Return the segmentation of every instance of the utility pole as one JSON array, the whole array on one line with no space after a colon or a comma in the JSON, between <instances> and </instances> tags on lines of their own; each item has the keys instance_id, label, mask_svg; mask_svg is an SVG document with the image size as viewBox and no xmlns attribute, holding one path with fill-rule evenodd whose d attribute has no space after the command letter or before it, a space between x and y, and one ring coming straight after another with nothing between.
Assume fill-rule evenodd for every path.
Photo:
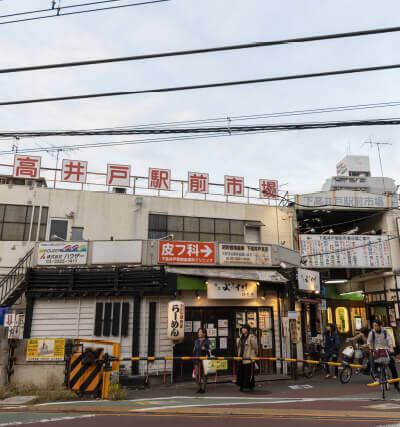
<instances>
[{"instance_id":1,"label":"utility pole","mask_svg":"<svg viewBox=\"0 0 400 427\"><path fill-rule=\"evenodd\" d=\"M386 192L383 169L381 155L380 146L385 145L393 145L390 143L376 142L371 140L364 142L371 145L371 147L374 145L376 145L378 153L379 160L381 172L384 195Z\"/></svg>"},{"instance_id":2,"label":"utility pole","mask_svg":"<svg viewBox=\"0 0 400 427\"><path fill-rule=\"evenodd\" d=\"M294 312L296 311L296 306L295 308L296 301L295 297L296 293L295 291L297 287L297 267L287 267L285 263L281 263L282 270L282 274L287 278L286 288L289 304L289 311ZM297 320L289 318L289 328L290 350L290 359L297 359ZM291 366L291 371L292 377L296 380L298 375L297 368L297 362L293 362Z\"/></svg>"}]
</instances>

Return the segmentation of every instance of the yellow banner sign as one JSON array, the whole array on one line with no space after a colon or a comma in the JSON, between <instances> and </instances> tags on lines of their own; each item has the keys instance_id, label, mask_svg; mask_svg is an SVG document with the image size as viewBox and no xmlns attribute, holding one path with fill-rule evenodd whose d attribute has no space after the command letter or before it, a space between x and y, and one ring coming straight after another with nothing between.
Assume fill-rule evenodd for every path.
<instances>
[{"instance_id":1,"label":"yellow banner sign","mask_svg":"<svg viewBox=\"0 0 400 427\"><path fill-rule=\"evenodd\" d=\"M65 339L28 339L26 359L28 361L63 361L65 354Z\"/></svg>"},{"instance_id":2,"label":"yellow banner sign","mask_svg":"<svg viewBox=\"0 0 400 427\"><path fill-rule=\"evenodd\" d=\"M228 368L228 361L226 360L211 360L210 367L211 369L220 370L227 370Z\"/></svg>"}]
</instances>

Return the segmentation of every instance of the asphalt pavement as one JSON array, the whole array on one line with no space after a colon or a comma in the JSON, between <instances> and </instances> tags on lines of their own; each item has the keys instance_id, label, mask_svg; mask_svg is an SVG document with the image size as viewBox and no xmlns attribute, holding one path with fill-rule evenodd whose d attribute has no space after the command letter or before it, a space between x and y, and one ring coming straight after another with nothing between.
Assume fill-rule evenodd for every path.
<instances>
[{"instance_id":1,"label":"asphalt pavement","mask_svg":"<svg viewBox=\"0 0 400 427\"><path fill-rule=\"evenodd\" d=\"M90 427L126 426L134 424L145 427L160 426L160 422L165 427L195 426L220 427L228 423L232 426L260 426L267 422L273 426L311 426L323 424L327 426L400 426L400 395L393 388L385 401L381 400L378 388L367 387L368 377L357 376L353 378L350 384L343 385L338 381L321 378L289 380L258 383L254 393L241 393L233 383L209 384L206 395L197 395L194 383L181 383L171 385L152 386L146 389L130 391L128 399L123 401L81 400L82 401L35 405L18 405L0 408L0 426L17 425L41 426L45 423L52 427L77 427L81 426Z\"/></svg>"}]
</instances>

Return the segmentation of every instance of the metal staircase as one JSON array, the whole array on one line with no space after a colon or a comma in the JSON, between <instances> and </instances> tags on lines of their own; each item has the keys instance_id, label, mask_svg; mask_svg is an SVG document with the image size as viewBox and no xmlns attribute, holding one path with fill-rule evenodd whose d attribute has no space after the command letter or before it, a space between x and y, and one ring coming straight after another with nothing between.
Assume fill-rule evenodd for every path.
<instances>
[{"instance_id":1,"label":"metal staircase","mask_svg":"<svg viewBox=\"0 0 400 427\"><path fill-rule=\"evenodd\" d=\"M33 247L12 269L0 282L0 307L8 307L12 305L23 293L25 289L25 279L27 270L31 267L34 250Z\"/></svg>"}]
</instances>

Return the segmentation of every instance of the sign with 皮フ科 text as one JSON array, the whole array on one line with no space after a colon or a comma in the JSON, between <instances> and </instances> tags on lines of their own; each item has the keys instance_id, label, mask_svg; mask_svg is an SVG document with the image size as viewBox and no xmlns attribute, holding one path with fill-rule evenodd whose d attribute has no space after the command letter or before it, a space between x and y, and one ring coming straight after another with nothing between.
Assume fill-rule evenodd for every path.
<instances>
[{"instance_id":1,"label":"sign with \u76ae\u30d5\u79d1 text","mask_svg":"<svg viewBox=\"0 0 400 427\"><path fill-rule=\"evenodd\" d=\"M26 361L63 361L65 354L65 339L29 339L27 344L27 348Z\"/></svg>"},{"instance_id":2,"label":"sign with \u76ae\u30d5\u79d1 text","mask_svg":"<svg viewBox=\"0 0 400 427\"><path fill-rule=\"evenodd\" d=\"M185 325L185 304L180 301L171 301L168 305L168 338L172 340L178 341L184 339Z\"/></svg>"},{"instance_id":3,"label":"sign with \u76ae\u30d5\u79d1 text","mask_svg":"<svg viewBox=\"0 0 400 427\"><path fill-rule=\"evenodd\" d=\"M215 243L196 242L184 241L160 241L159 244L159 256L158 254L159 263L178 264L215 264Z\"/></svg>"},{"instance_id":4,"label":"sign with \u76ae\u30d5\u79d1 text","mask_svg":"<svg viewBox=\"0 0 400 427\"><path fill-rule=\"evenodd\" d=\"M38 265L81 265L87 263L87 258L88 246L87 242L44 242L39 244L38 251Z\"/></svg>"},{"instance_id":5,"label":"sign with \u76ae\u30d5\u79d1 text","mask_svg":"<svg viewBox=\"0 0 400 427\"><path fill-rule=\"evenodd\" d=\"M390 268L391 264L390 248L387 236L355 235L312 235L304 234L300 236L300 254L305 266L316 268Z\"/></svg>"},{"instance_id":6,"label":"sign with \u76ae\u30d5\u79d1 text","mask_svg":"<svg viewBox=\"0 0 400 427\"><path fill-rule=\"evenodd\" d=\"M225 265L248 266L268 266L272 265L271 256L271 247L266 245L252 244L221 243L219 246L219 263Z\"/></svg>"},{"instance_id":7,"label":"sign with \u76ae\u30d5\u79d1 text","mask_svg":"<svg viewBox=\"0 0 400 427\"><path fill-rule=\"evenodd\" d=\"M207 279L207 299L257 299L257 282L253 281L240 280L220 279Z\"/></svg>"}]
</instances>

